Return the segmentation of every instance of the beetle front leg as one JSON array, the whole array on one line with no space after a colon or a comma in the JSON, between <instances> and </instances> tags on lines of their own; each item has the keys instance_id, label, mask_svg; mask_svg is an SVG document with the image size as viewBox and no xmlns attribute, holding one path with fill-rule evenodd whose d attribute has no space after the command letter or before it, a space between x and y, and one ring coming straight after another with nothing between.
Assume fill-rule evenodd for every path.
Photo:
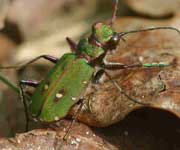
<instances>
[{"instance_id":1,"label":"beetle front leg","mask_svg":"<svg viewBox=\"0 0 180 150\"><path fill-rule=\"evenodd\" d=\"M137 68L141 68L145 67L143 68L159 67L166 67L171 65L171 64L166 62L154 63L146 63L142 64L144 63L129 64L129 65L119 63L107 62L109 63L104 64L106 63L103 63L103 68L110 70L124 69Z\"/></svg>"}]
</instances>

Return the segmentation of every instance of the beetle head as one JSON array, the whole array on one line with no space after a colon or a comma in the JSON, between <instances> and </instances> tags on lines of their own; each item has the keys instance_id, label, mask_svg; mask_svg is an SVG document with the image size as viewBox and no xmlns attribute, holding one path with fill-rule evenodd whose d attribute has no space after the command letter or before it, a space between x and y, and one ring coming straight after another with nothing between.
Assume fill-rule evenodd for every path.
<instances>
[{"instance_id":1,"label":"beetle head","mask_svg":"<svg viewBox=\"0 0 180 150\"><path fill-rule=\"evenodd\" d=\"M92 34L95 39L100 43L106 47L106 49L111 50L116 48L118 44L120 39L119 34L118 34L115 32L114 31L111 26L112 25L109 25L101 23L98 23L94 24L94 25L92 29Z\"/></svg>"},{"instance_id":2,"label":"beetle head","mask_svg":"<svg viewBox=\"0 0 180 150\"><path fill-rule=\"evenodd\" d=\"M113 37L114 32L110 25L107 25L103 23L95 23L92 28L92 34L95 39L102 44L104 44L111 39L112 35Z\"/></svg>"}]
</instances>

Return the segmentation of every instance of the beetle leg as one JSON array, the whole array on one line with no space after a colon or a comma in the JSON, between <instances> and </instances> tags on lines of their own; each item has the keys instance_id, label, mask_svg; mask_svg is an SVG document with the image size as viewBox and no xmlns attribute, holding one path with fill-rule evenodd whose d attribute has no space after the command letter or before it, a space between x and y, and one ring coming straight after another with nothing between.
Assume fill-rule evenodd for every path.
<instances>
[{"instance_id":1,"label":"beetle leg","mask_svg":"<svg viewBox=\"0 0 180 150\"><path fill-rule=\"evenodd\" d=\"M33 87L37 87L39 85L39 81L25 80L21 80L20 83L22 85L27 85Z\"/></svg>"},{"instance_id":2,"label":"beetle leg","mask_svg":"<svg viewBox=\"0 0 180 150\"><path fill-rule=\"evenodd\" d=\"M55 57L48 55L41 55L29 61L24 64L11 66L0 66L0 69L12 69L21 68L31 64L36 61L40 59L41 58L43 58L52 62L52 63L56 63L59 59Z\"/></svg>"},{"instance_id":3,"label":"beetle leg","mask_svg":"<svg viewBox=\"0 0 180 150\"><path fill-rule=\"evenodd\" d=\"M103 75L104 73L104 69L101 69L97 71L92 80L93 85L94 84L98 84L99 82L99 81Z\"/></svg>"},{"instance_id":4,"label":"beetle leg","mask_svg":"<svg viewBox=\"0 0 180 150\"><path fill-rule=\"evenodd\" d=\"M125 65L127 64L116 63L108 62L107 64L103 63L103 68L110 70L125 69L135 68L139 68L146 67L144 68L157 67L166 67L171 65L171 63L164 62L156 63L146 63L142 64L144 63L140 63Z\"/></svg>"},{"instance_id":5,"label":"beetle leg","mask_svg":"<svg viewBox=\"0 0 180 150\"><path fill-rule=\"evenodd\" d=\"M125 69L129 68L142 67L142 64L141 63L126 65L126 64L111 62L105 62L102 64L103 68L110 70Z\"/></svg>"},{"instance_id":6,"label":"beetle leg","mask_svg":"<svg viewBox=\"0 0 180 150\"><path fill-rule=\"evenodd\" d=\"M26 119L26 122L25 131L28 131L29 127L29 121L30 121L28 113L28 107L26 102L24 93L23 89L22 84L23 83L19 82L20 90L20 96L23 102L25 115Z\"/></svg>"},{"instance_id":7,"label":"beetle leg","mask_svg":"<svg viewBox=\"0 0 180 150\"><path fill-rule=\"evenodd\" d=\"M39 58L37 60L41 58L43 58L52 62L53 63L57 63L57 62L59 59L53 56L47 55L43 55L39 56ZM36 60L35 59L35 61L36 61Z\"/></svg>"},{"instance_id":8,"label":"beetle leg","mask_svg":"<svg viewBox=\"0 0 180 150\"><path fill-rule=\"evenodd\" d=\"M82 99L81 97L79 101L81 102L81 103L77 111L73 117L73 118L68 128L66 133L65 134L63 138L64 141L66 141L67 137L69 134L71 130L72 126L78 117L81 112L82 108L84 104L83 100L84 102L84 97L82 97Z\"/></svg>"},{"instance_id":9,"label":"beetle leg","mask_svg":"<svg viewBox=\"0 0 180 150\"><path fill-rule=\"evenodd\" d=\"M77 54L80 52L78 51L77 50L77 45L71 38L67 37L66 36L66 40L70 47L72 52L76 53Z\"/></svg>"},{"instance_id":10,"label":"beetle leg","mask_svg":"<svg viewBox=\"0 0 180 150\"><path fill-rule=\"evenodd\" d=\"M29 120L30 122L28 111L28 107L26 102L25 95L23 88L23 85L27 85L32 87L36 87L40 84L39 83L38 81L26 80L22 80L19 82L20 90L20 96L23 102L25 114L26 120L26 126L25 130L28 131L29 127Z\"/></svg>"},{"instance_id":11,"label":"beetle leg","mask_svg":"<svg viewBox=\"0 0 180 150\"><path fill-rule=\"evenodd\" d=\"M122 88L115 80L113 80L109 73L107 73L104 69L104 72L109 79L119 91L121 93L124 95L130 100L135 103L143 105L150 105L148 103L144 103L132 98L132 97L129 96Z\"/></svg>"}]
</instances>

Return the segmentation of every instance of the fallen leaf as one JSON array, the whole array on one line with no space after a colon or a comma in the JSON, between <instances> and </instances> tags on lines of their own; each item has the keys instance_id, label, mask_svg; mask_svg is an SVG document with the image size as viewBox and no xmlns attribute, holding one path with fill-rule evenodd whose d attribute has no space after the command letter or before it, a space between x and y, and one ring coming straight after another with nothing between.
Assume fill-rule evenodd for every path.
<instances>
[{"instance_id":1,"label":"fallen leaf","mask_svg":"<svg viewBox=\"0 0 180 150\"><path fill-rule=\"evenodd\" d=\"M53 129L38 129L30 131L30 132L18 134L13 138L5 139L1 138L0 141L0 149L9 150L7 149L16 150L31 150L29 149L38 150L72 150L76 149L81 150L110 150L108 149L118 150L115 146L111 145L108 141L106 141L103 139L97 134L87 126L80 123L77 123L73 124L73 127L70 132L65 141L63 141L63 138L67 131L66 131L70 123L71 122L65 121L61 121L58 128L57 127Z\"/></svg>"}]
</instances>

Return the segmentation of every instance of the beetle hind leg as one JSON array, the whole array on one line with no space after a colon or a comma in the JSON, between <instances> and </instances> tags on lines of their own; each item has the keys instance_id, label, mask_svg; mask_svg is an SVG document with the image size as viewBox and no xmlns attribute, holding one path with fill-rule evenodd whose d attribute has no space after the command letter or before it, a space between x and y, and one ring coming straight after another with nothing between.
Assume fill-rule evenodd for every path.
<instances>
[{"instance_id":1,"label":"beetle hind leg","mask_svg":"<svg viewBox=\"0 0 180 150\"><path fill-rule=\"evenodd\" d=\"M25 99L25 94L23 90L23 87L21 82L19 82L20 90L20 97L23 103L24 107L24 111L26 120L25 131L27 132L29 129L29 121L30 121L28 112L28 108L27 103Z\"/></svg>"},{"instance_id":2,"label":"beetle hind leg","mask_svg":"<svg viewBox=\"0 0 180 150\"><path fill-rule=\"evenodd\" d=\"M33 87L37 87L39 84L39 82L38 81L26 80L22 80L19 82L20 92L20 96L24 106L24 111L26 119L26 122L25 131L28 131L29 129L29 124L30 120L28 110L28 105L26 101L26 97L25 93L23 89L23 85L25 85Z\"/></svg>"}]
</instances>

